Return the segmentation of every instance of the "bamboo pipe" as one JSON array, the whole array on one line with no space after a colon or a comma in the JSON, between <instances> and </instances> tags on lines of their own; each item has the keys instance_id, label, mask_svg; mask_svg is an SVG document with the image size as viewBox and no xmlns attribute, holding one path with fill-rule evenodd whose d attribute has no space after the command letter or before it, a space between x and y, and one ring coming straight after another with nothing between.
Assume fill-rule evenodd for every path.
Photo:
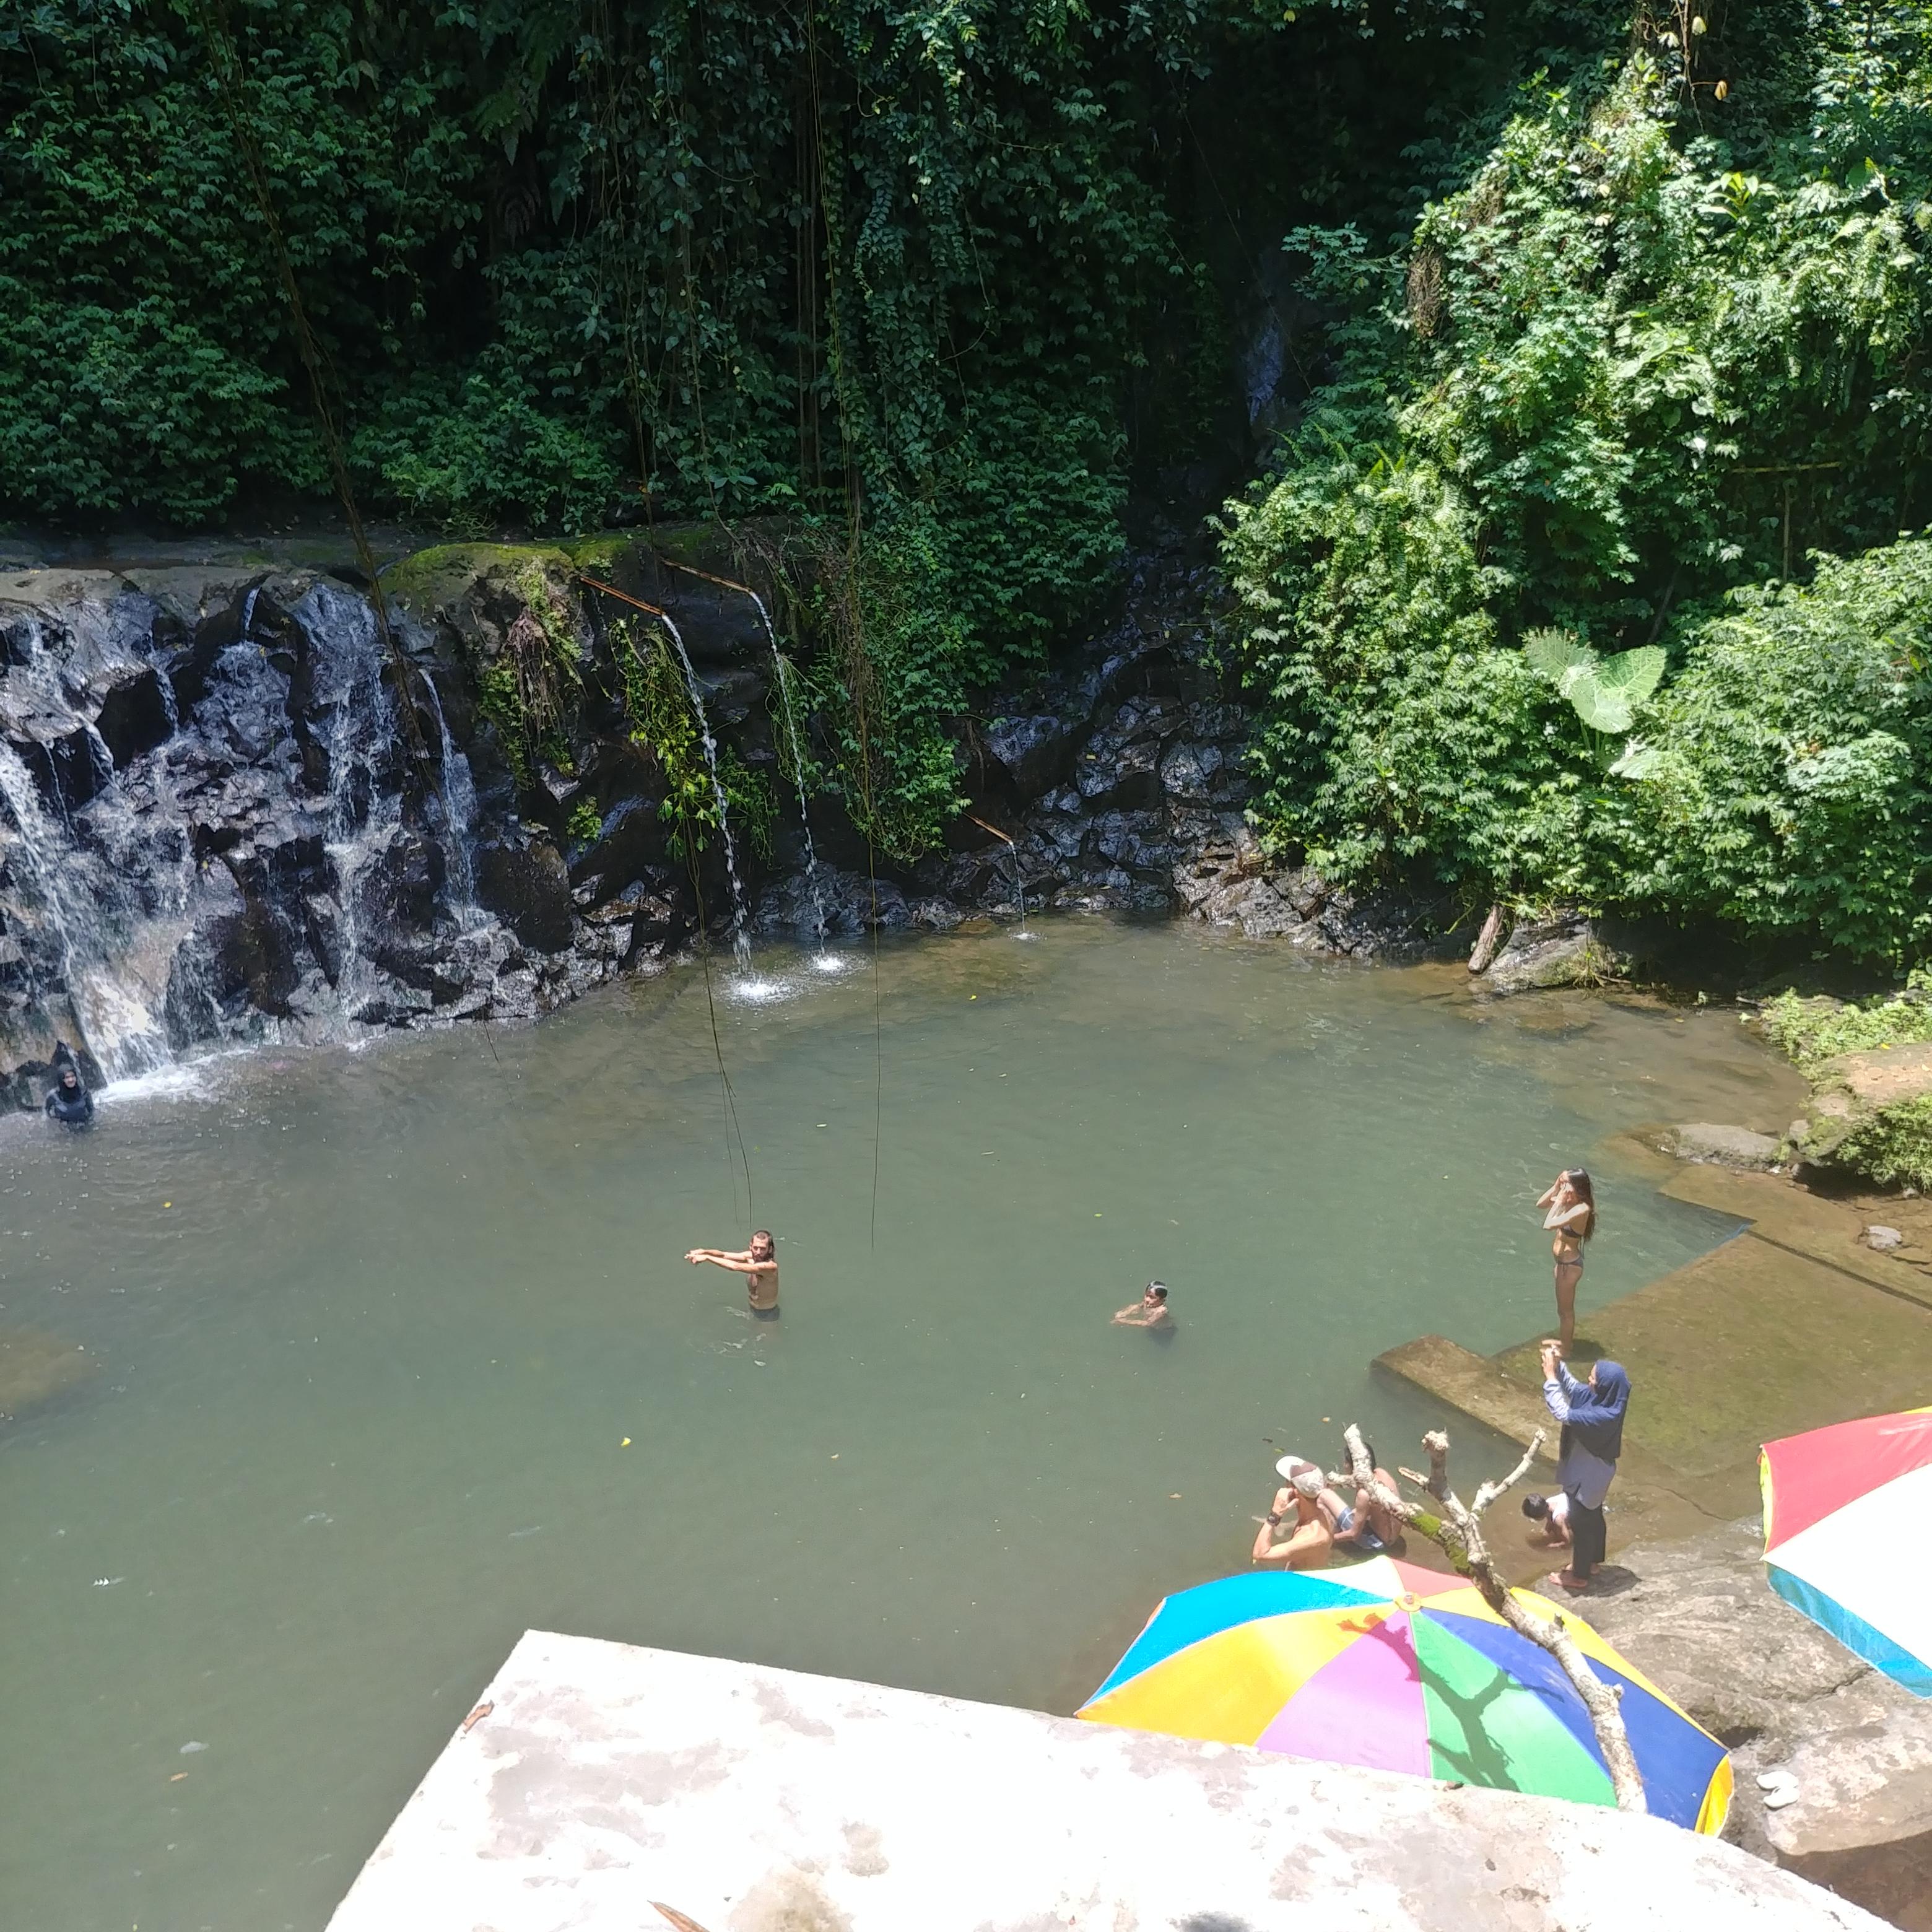
<instances>
[{"instance_id":1,"label":"bamboo pipe","mask_svg":"<svg viewBox=\"0 0 1932 1932\"><path fill-rule=\"evenodd\" d=\"M970 821L1008 844L1017 854L1016 843L1011 836L970 812L961 814Z\"/></svg>"},{"instance_id":2,"label":"bamboo pipe","mask_svg":"<svg viewBox=\"0 0 1932 1932\"><path fill-rule=\"evenodd\" d=\"M668 557L658 556L656 560L662 566L667 566L755 598L757 593L747 584L706 572Z\"/></svg>"},{"instance_id":3,"label":"bamboo pipe","mask_svg":"<svg viewBox=\"0 0 1932 1932\"><path fill-rule=\"evenodd\" d=\"M668 614L662 608L623 592L609 584L580 572L578 580L586 586L614 597L650 614L666 618Z\"/></svg>"}]
</instances>

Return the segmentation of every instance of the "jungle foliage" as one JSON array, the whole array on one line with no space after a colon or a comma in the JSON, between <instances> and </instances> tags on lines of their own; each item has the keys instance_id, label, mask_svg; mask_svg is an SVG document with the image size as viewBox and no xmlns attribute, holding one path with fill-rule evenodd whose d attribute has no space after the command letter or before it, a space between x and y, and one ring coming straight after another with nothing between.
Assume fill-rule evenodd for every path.
<instances>
[{"instance_id":1,"label":"jungle foliage","mask_svg":"<svg viewBox=\"0 0 1932 1932\"><path fill-rule=\"evenodd\" d=\"M1391 248L1352 225L1292 233L1306 292L1331 315L1324 380L1268 476L1229 512L1227 551L1245 613L1244 663L1266 709L1256 754L1268 836L1352 879L1426 879L1470 904L1556 898L1722 920L1759 938L1899 964L1932 953L1932 697L1926 686L1932 545L1910 533L1932 515L1927 234L1932 214L1932 10L1732 8L1723 46L1694 10L1640 19L1635 45L1599 73L1528 87L1518 112Z\"/></svg>"},{"instance_id":2,"label":"jungle foliage","mask_svg":"<svg viewBox=\"0 0 1932 1932\"><path fill-rule=\"evenodd\" d=\"M1224 554L1246 617L1240 657L1262 706L1256 813L1270 841L1353 880L1426 881L1466 904L1558 898L1723 920L1779 942L1909 964L1931 949L1924 680L1928 475L1927 236L1932 212L1932 7L1812 0L1643 0L1634 19L1583 0L0 0L0 514L198 522L325 496L328 474L247 158L258 156L302 303L324 352L363 508L451 528L578 532L620 518L782 516L816 565L791 612L835 788L880 850L903 858L932 844L956 802L956 722L980 688L1023 674L1108 594L1130 496L1217 494L1252 470L1264 426L1286 423L1262 479L1229 512ZM534 634L493 703L527 767L572 667Z\"/></svg>"},{"instance_id":3,"label":"jungle foliage","mask_svg":"<svg viewBox=\"0 0 1932 1932\"><path fill-rule=\"evenodd\" d=\"M939 730L975 688L1032 663L1108 590L1130 484L1205 460L1230 476L1246 463L1236 334L1258 299L1256 264L1292 220L1394 220L1411 187L1403 152L1464 101L1488 101L1526 58L1594 42L1600 27L1580 0L1517 0L1486 23L1462 0L0 0L0 514L196 522L326 494L327 472L244 151L257 153L305 308L327 357L363 509L464 531L581 531L611 512L738 520L776 511L822 530L860 572L865 612L880 621L878 771L851 786L902 850L926 840L952 796Z\"/></svg>"}]
</instances>

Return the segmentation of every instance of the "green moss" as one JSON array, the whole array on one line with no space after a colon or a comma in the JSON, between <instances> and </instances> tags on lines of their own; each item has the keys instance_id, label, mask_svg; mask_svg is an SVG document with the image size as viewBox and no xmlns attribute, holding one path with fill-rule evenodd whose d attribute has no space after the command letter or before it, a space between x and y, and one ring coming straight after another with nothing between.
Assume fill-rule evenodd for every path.
<instances>
[{"instance_id":1,"label":"green moss","mask_svg":"<svg viewBox=\"0 0 1932 1932\"><path fill-rule=\"evenodd\" d=\"M567 590L553 580L554 564L526 554L514 566L510 580L524 608L512 621L496 651L485 653L468 632L464 633L480 712L495 728L520 787L532 783L534 762L541 757L566 772L572 768L567 728L582 685L578 610Z\"/></svg>"},{"instance_id":2,"label":"green moss","mask_svg":"<svg viewBox=\"0 0 1932 1932\"><path fill-rule=\"evenodd\" d=\"M456 543L430 547L405 556L382 572L382 584L386 593L419 619L427 620L467 595L478 580L494 571L514 573L530 565L568 579L575 568L571 552L554 545Z\"/></svg>"},{"instance_id":3,"label":"green moss","mask_svg":"<svg viewBox=\"0 0 1932 1932\"><path fill-rule=\"evenodd\" d=\"M1902 992L1864 1003L1846 1003L1823 997L1804 998L1788 992L1768 1004L1762 1022L1767 1036L1809 1077L1815 1077L1828 1061L1847 1053L1932 1040L1932 975L1916 971Z\"/></svg>"}]
</instances>

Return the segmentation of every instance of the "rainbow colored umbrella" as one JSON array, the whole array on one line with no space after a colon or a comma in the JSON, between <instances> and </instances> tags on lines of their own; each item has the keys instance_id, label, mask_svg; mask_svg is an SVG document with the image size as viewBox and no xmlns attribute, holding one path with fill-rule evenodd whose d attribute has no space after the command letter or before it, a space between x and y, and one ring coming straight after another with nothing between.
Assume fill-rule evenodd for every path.
<instances>
[{"instance_id":1,"label":"rainbow colored umbrella","mask_svg":"<svg viewBox=\"0 0 1932 1932\"><path fill-rule=\"evenodd\" d=\"M1609 1806L1615 1796L1586 1707L1552 1657L1511 1628L1462 1580L1381 1556L1348 1569L1235 1575L1168 1597L1079 1716L1092 1721ZM1726 1750L1566 1608L1565 1623L1600 1679L1624 1688L1621 1708L1653 1814L1706 1834L1721 1830L1732 1790ZM1521 1589L1517 1599L1545 1616L1556 1606Z\"/></svg>"},{"instance_id":2,"label":"rainbow colored umbrella","mask_svg":"<svg viewBox=\"0 0 1932 1932\"><path fill-rule=\"evenodd\" d=\"M1932 1696L1932 1562L1922 1540L1922 1526L1932 1510L1932 1407L1835 1424L1762 1445L1760 1472L1768 1582L1778 1594L1875 1667L1919 1696Z\"/></svg>"}]
</instances>

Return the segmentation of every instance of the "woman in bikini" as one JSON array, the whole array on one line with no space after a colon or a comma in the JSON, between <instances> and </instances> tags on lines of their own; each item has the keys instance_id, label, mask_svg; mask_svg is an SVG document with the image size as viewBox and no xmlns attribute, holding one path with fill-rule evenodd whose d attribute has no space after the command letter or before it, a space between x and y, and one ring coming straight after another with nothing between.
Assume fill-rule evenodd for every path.
<instances>
[{"instance_id":1,"label":"woman in bikini","mask_svg":"<svg viewBox=\"0 0 1932 1932\"><path fill-rule=\"evenodd\" d=\"M1552 1234L1555 1295L1559 1319L1559 1340L1565 1354L1574 1341L1576 1294L1584 1266L1583 1245L1594 1232L1595 1212L1592 1184L1586 1170L1564 1170L1536 1204L1547 1210L1544 1228Z\"/></svg>"}]
</instances>

